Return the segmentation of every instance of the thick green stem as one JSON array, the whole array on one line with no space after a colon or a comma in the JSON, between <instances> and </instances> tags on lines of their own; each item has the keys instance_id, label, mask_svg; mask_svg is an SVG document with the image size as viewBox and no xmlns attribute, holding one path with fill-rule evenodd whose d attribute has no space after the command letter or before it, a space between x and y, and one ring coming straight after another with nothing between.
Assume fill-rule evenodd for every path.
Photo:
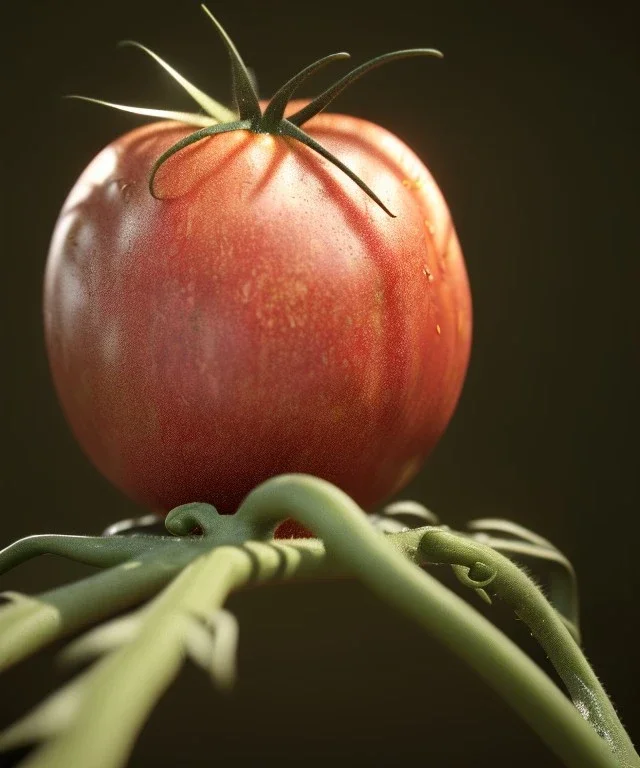
<instances>
[{"instance_id":1,"label":"thick green stem","mask_svg":"<svg viewBox=\"0 0 640 768\"><path fill-rule=\"evenodd\" d=\"M250 570L249 557L237 548L220 547L187 566L173 582L145 611L141 629L135 639L109 655L78 680L71 683L66 701L75 709L72 720L59 735L48 742L25 763L25 768L68 768L73 765L91 766L95 768L116 768L126 761L136 737L153 706L178 673L184 660L187 623L195 616L207 615L221 607L230 591L242 581ZM38 712L5 735L5 745L19 741L29 729L38 726ZM50 714L53 708L51 703L44 703ZM59 700L66 700L64 691Z\"/></svg>"},{"instance_id":2,"label":"thick green stem","mask_svg":"<svg viewBox=\"0 0 640 768\"><path fill-rule=\"evenodd\" d=\"M544 563L550 573L550 581L548 591L549 601L556 611L578 645L582 644L579 623L579 608L576 577L571 563L557 550L535 544L490 536L473 536L474 540L489 547L493 550L504 553L515 562L528 559Z\"/></svg>"},{"instance_id":3,"label":"thick green stem","mask_svg":"<svg viewBox=\"0 0 640 768\"><path fill-rule=\"evenodd\" d=\"M250 493L236 515L244 522L255 527L263 537L283 518L292 517L310 529L324 540L327 550L381 597L417 621L480 674L522 717L566 764L578 768L619 768L620 763L609 747L586 722L546 674L509 639L463 600L400 554L383 536L372 528L355 502L334 486L317 478L303 475L288 475L269 480Z\"/></svg>"},{"instance_id":4,"label":"thick green stem","mask_svg":"<svg viewBox=\"0 0 640 768\"><path fill-rule=\"evenodd\" d=\"M638 767L640 761L602 687L553 607L520 568L494 550L466 536L438 528L424 528L387 537L374 529L360 509L349 497L327 482L303 474L275 477L252 492L236 515L222 518L208 505L185 505L172 511L166 526L184 539L147 537L130 545L131 560L108 571L33 599L9 594L13 604L0 612L0 641L4 641L4 663L26 655L47 641L128 607L152 595L177 575L174 582L142 611L131 616L136 634L65 690L7 733L3 745L18 744L27 736L42 738L65 707L75 707L73 717L27 765L57 768L90 759L92 765L109 768L121 765L151 707L175 676L195 636L200 658L207 662L207 634L195 621L209 622L230 591L252 583L293 578L356 575L377 594L413 618L473 668L508 701L567 765L583 768ZM527 623L556 666L588 724L555 685L517 646L461 599L410 561L451 563L465 584L495 592ZM5 551L5 563L16 564L25 555L48 551L106 563L122 557L126 542L103 549L100 541L45 537ZM278 522L292 516L324 540L276 542L269 539ZM186 536L196 523L205 534L200 537Z\"/></svg>"},{"instance_id":5,"label":"thick green stem","mask_svg":"<svg viewBox=\"0 0 640 768\"><path fill-rule=\"evenodd\" d=\"M35 598L22 598L0 610L0 671L4 670L58 638L66 636L102 619L133 606L157 593L201 551L193 547L157 547L156 551L137 560L133 560L65 586L44 593Z\"/></svg>"},{"instance_id":6,"label":"thick green stem","mask_svg":"<svg viewBox=\"0 0 640 768\"><path fill-rule=\"evenodd\" d=\"M116 565L148 552L150 543L149 537L115 537L87 536L47 534L30 536L19 540L0 551L0 575L33 558L45 554L54 554L87 564L103 568Z\"/></svg>"},{"instance_id":7,"label":"thick green stem","mask_svg":"<svg viewBox=\"0 0 640 768\"><path fill-rule=\"evenodd\" d=\"M171 511L166 519L166 527L174 536L128 536L94 537L55 535L32 536L21 540L0 551L0 573L41 554L54 554L97 566L113 566L107 570L65 586L48 591L35 598L17 596L11 597L11 604L0 610L0 672L53 641L133 606L157 593L190 562L216 545L241 543L247 539L247 532L239 527L233 517L219 515L211 505L195 503L183 505ZM187 535L197 526L204 534L200 536Z\"/></svg>"},{"instance_id":8,"label":"thick green stem","mask_svg":"<svg viewBox=\"0 0 640 768\"><path fill-rule=\"evenodd\" d=\"M513 562L490 547L453 532L440 529L431 529L425 532L421 540L420 553L430 562L460 565L469 568L470 586L473 586L473 569L482 563L482 570L490 574L491 581L484 589L492 591L509 605L526 624L542 647L565 684L577 708L609 745L624 766L640 766L640 760L604 689L575 640L557 613L527 574Z\"/></svg>"},{"instance_id":9,"label":"thick green stem","mask_svg":"<svg viewBox=\"0 0 640 768\"><path fill-rule=\"evenodd\" d=\"M34 711L3 734L1 747L5 749L47 736L54 736L25 764L26 768L67 768L71 765L90 765L94 768L117 768L125 763L137 735L153 706L178 673L186 654L193 620L208 622L224 604L229 592L246 584L316 575L339 576L340 568L329 563L322 543L317 541L299 541L290 543L249 541L242 545L215 547L187 565L169 586L137 615L131 614L138 628L134 636ZM59 711L66 720L60 724Z\"/></svg>"}]
</instances>

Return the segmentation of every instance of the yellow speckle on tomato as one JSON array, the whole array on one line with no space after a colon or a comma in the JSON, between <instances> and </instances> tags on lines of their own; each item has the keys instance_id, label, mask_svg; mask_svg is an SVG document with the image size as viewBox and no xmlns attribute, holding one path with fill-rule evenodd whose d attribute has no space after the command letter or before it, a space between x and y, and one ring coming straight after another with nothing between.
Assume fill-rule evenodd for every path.
<instances>
[{"instance_id":1,"label":"yellow speckle on tomato","mask_svg":"<svg viewBox=\"0 0 640 768\"><path fill-rule=\"evenodd\" d=\"M405 188L416 190L421 189L424 184L424 179L417 177L414 179L403 179L402 183Z\"/></svg>"}]
</instances>

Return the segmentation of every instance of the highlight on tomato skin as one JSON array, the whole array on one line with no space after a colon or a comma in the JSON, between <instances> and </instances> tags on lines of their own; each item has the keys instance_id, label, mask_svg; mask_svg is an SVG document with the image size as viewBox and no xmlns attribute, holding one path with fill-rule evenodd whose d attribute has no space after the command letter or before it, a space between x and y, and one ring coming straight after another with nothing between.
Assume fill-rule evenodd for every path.
<instances>
[{"instance_id":1,"label":"highlight on tomato skin","mask_svg":"<svg viewBox=\"0 0 640 768\"><path fill-rule=\"evenodd\" d=\"M349 170L351 176L309 145L287 135L239 129L205 137L158 161L193 132L193 126L174 121L155 122L122 135L96 156L72 188L54 229L45 275L44 310L46 344L55 387L70 427L93 464L116 486L142 505L166 511L187 501L209 501L223 513L233 513L249 490L273 475L297 471L316 475L336 484L368 510L398 491L413 477L446 428L458 401L468 364L471 340L471 300L463 257L447 205L428 169L398 137L366 120L324 111L305 122L306 135ZM295 115L307 102L290 102L285 115ZM153 196L148 187L154 169Z\"/></svg>"}]
</instances>

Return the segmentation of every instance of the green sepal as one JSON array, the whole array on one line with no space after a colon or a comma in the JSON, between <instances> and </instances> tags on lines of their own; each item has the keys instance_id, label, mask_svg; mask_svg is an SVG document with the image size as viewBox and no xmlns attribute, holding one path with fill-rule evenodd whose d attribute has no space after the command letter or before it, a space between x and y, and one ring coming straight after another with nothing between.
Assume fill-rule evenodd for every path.
<instances>
[{"instance_id":1,"label":"green sepal","mask_svg":"<svg viewBox=\"0 0 640 768\"><path fill-rule=\"evenodd\" d=\"M306 106L287 119L299 127L323 110L344 90L353 82L371 70L391 61L417 56L434 56L442 59L443 54L436 49L407 49L381 55L357 67L350 72L326 90Z\"/></svg>"},{"instance_id":2,"label":"green sepal","mask_svg":"<svg viewBox=\"0 0 640 768\"><path fill-rule=\"evenodd\" d=\"M225 46L231 62L233 96L237 106L237 115L216 102L194 86L148 48L131 40L122 44L137 46L157 61L192 97L219 124L208 126L206 117L185 113L129 107L113 104L114 108L149 116L170 119L182 119L185 124L205 126L201 129L184 138L168 149L155 163L150 174L149 189L152 196L157 197L154 191L155 177L160 166L175 153L206 137L236 130L250 130L256 133L269 133L293 138L312 149L341 170L390 216L395 217L369 186L343 163L299 127L320 112L350 84L369 71L390 61L416 56L443 56L437 49L408 49L389 53L375 58L357 67L288 119L284 118L285 109L295 90L311 75L330 62L350 57L346 52L336 53L315 61L285 83L275 94L263 114L260 105L255 84L255 78L248 69L235 46L221 25L203 3L202 8L216 28Z\"/></svg>"},{"instance_id":3,"label":"green sepal","mask_svg":"<svg viewBox=\"0 0 640 768\"><path fill-rule=\"evenodd\" d=\"M260 118L262 113L259 104L259 99L253 84L252 78L245 64L235 46L223 28L206 6L202 3L201 7L212 21L224 43L231 61L233 84L233 93L240 120L256 120Z\"/></svg>"},{"instance_id":4,"label":"green sepal","mask_svg":"<svg viewBox=\"0 0 640 768\"><path fill-rule=\"evenodd\" d=\"M375 202L390 216L395 218L395 216L365 182L336 157L296 125L284 119L278 131L281 135L295 139L316 152L324 158L328 160L345 173L351 179Z\"/></svg>"},{"instance_id":5,"label":"green sepal","mask_svg":"<svg viewBox=\"0 0 640 768\"><path fill-rule=\"evenodd\" d=\"M119 43L120 47L128 46L137 48L145 53L156 61L164 70L170 74L201 108L217 122L227 122L237 117L233 112L225 107L192 84L158 55L147 47L135 41L129 40L124 40Z\"/></svg>"},{"instance_id":6,"label":"green sepal","mask_svg":"<svg viewBox=\"0 0 640 768\"><path fill-rule=\"evenodd\" d=\"M275 132L282 121L287 104L295 91L306 79L327 64L336 61L351 58L347 52L340 52L322 58L309 65L284 84L274 95L266 108L260 123L260 129L266 132Z\"/></svg>"},{"instance_id":7,"label":"green sepal","mask_svg":"<svg viewBox=\"0 0 640 768\"><path fill-rule=\"evenodd\" d=\"M218 123L212 116L176 111L132 106L119 104L80 95L71 94L65 97L75 99L97 104L121 111L148 117L152 117L165 120L172 120L196 127L206 127Z\"/></svg>"},{"instance_id":8,"label":"green sepal","mask_svg":"<svg viewBox=\"0 0 640 768\"><path fill-rule=\"evenodd\" d=\"M237 130L250 130L252 126L252 121L248 120L242 120L229 123L224 123L206 127L187 136L180 140L161 155L155 163L150 174L149 185L150 192L154 198L158 199L154 192L153 188L156 174L161 166L174 154L190 145L199 141L209 136L230 132Z\"/></svg>"}]
</instances>

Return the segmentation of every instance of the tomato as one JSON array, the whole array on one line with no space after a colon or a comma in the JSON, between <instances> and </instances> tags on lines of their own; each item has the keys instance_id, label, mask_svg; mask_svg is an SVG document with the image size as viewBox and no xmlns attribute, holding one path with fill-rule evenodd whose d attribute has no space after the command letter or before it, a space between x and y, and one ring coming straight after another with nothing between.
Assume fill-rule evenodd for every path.
<instances>
[{"instance_id":1,"label":"tomato","mask_svg":"<svg viewBox=\"0 0 640 768\"><path fill-rule=\"evenodd\" d=\"M177 122L158 122L133 130L106 147L87 167L68 196L53 232L44 285L45 337L53 380L70 428L93 463L115 485L140 504L164 511L188 501L207 501L231 514L254 485L285 471L311 473L335 483L368 510L401 488L417 471L448 425L460 394L471 349L471 301L463 257L447 204L427 168L398 137L364 119L324 112L307 121L304 130L363 180L395 215L394 219L343 172L304 144L286 136L243 129L211 136L175 153L158 168L151 195L148 175L159 157L194 128Z\"/></svg>"}]
</instances>

